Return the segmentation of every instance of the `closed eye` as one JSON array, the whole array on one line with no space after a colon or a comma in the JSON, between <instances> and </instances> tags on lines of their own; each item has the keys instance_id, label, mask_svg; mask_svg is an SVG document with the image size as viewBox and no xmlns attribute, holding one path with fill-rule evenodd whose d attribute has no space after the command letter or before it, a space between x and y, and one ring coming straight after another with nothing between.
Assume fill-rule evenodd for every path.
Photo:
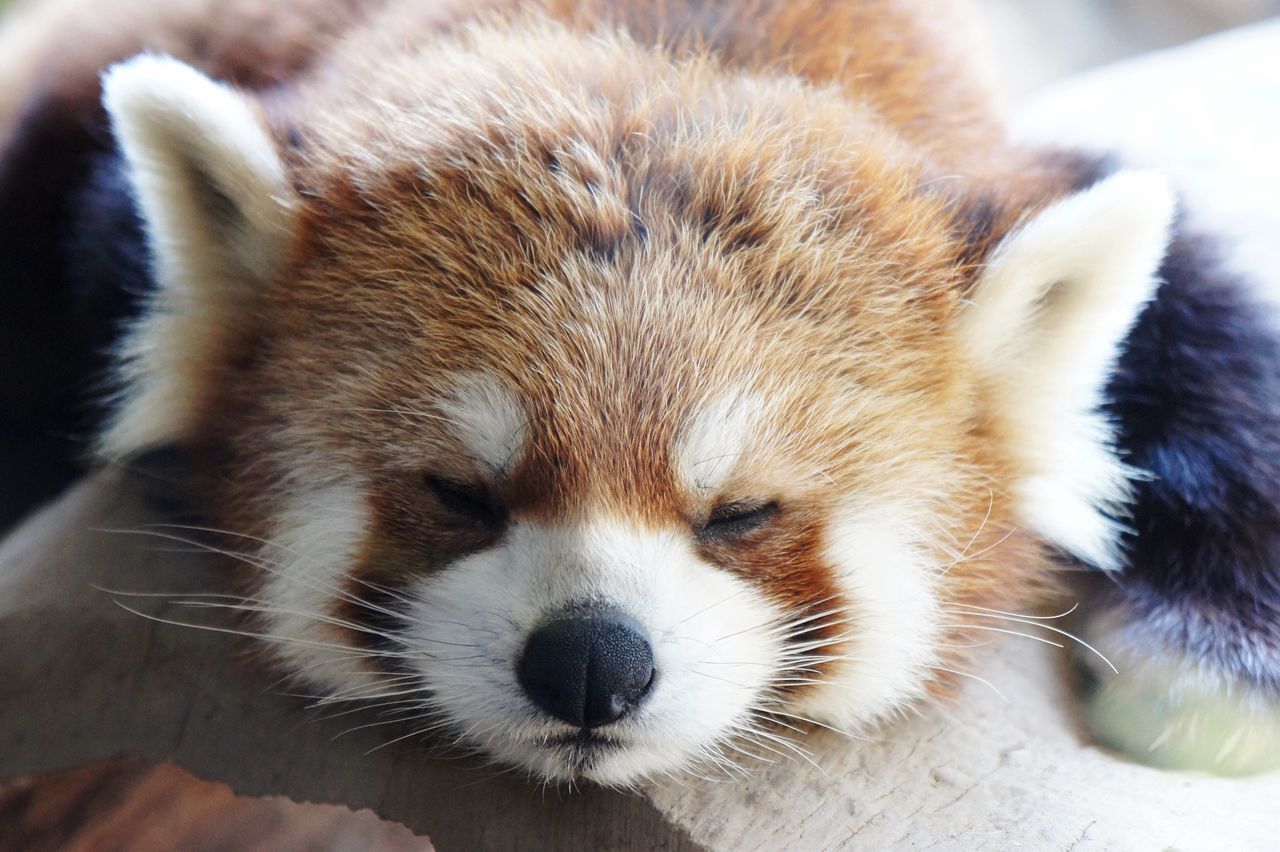
<instances>
[{"instance_id":1,"label":"closed eye","mask_svg":"<svg viewBox=\"0 0 1280 852\"><path fill-rule=\"evenodd\" d=\"M732 539L742 537L767 525L779 511L779 505L775 500L765 503L733 503L720 506L713 510L705 522L699 526L697 531L699 536L706 539Z\"/></svg>"},{"instance_id":2,"label":"closed eye","mask_svg":"<svg viewBox=\"0 0 1280 852\"><path fill-rule=\"evenodd\" d=\"M506 509L481 487L468 485L440 477L427 475L424 480L426 485L443 508L459 518L496 528L502 527L506 521Z\"/></svg>"}]
</instances>

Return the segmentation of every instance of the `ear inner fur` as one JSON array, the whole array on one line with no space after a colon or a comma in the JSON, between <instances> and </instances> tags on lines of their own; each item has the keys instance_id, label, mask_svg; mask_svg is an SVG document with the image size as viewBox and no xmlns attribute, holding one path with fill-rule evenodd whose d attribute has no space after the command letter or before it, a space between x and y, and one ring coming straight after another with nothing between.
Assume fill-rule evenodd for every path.
<instances>
[{"instance_id":1,"label":"ear inner fur","mask_svg":"<svg viewBox=\"0 0 1280 852\"><path fill-rule=\"evenodd\" d=\"M1010 444L1022 455L1028 471L1016 487L1021 494L1023 518L1053 543L1099 567L1114 568L1119 565L1113 517L1128 498L1127 472L1115 455L1111 427L1100 413L1104 392L1124 340L1143 306L1153 297L1172 222L1175 203L1164 179L1150 173L1120 172L1031 216L995 249L964 313L960 333L987 387Z\"/></svg>"},{"instance_id":2,"label":"ear inner fur","mask_svg":"<svg viewBox=\"0 0 1280 852\"><path fill-rule=\"evenodd\" d=\"M111 68L104 77L104 100L128 168L150 244L157 286L152 311L134 326L124 345L125 397L102 443L109 456L191 438L192 419L200 403L196 389L217 380L206 373L240 345L236 339L251 323L259 293L276 277L291 229L293 192L287 183L273 144L250 100L184 64L164 57L142 56Z\"/></svg>"}]
</instances>

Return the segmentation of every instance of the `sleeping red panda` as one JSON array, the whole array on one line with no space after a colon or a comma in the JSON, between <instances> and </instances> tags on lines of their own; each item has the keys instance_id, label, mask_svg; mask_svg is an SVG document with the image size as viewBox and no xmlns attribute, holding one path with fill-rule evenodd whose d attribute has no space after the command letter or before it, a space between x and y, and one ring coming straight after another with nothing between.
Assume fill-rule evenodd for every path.
<instances>
[{"instance_id":1,"label":"sleeping red panda","mask_svg":"<svg viewBox=\"0 0 1280 852\"><path fill-rule=\"evenodd\" d=\"M5 375L13 408L67 415L64 393L94 371L104 327L131 317L115 349L115 398L97 449L113 461L178 447L192 468L189 489L247 575L244 605L277 661L318 687L372 702L394 694L417 722L539 777L616 784L733 759L779 724L864 729L955 683L966 648L1038 599L1063 557L1116 573L1105 632L1150 688L1243 689L1264 713L1275 708L1275 481L1274 371L1239 342L1275 349L1237 289L1174 243L1172 194L1160 176L1009 146L942 8L904 0L757 0L405 2L45 3L12 14L5 40L0 248L12 270L3 298L47 329L9 344L27 353L66 338L56 378ZM1258 387L1247 419L1217 379L1211 363ZM110 307L80 318L59 307L104 297Z\"/></svg>"}]
</instances>

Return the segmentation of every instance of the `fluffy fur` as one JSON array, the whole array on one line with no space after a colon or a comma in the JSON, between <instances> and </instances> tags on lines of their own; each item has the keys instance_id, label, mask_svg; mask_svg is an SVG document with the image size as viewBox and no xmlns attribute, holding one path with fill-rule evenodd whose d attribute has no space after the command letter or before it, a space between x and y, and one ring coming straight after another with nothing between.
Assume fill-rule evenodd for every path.
<instances>
[{"instance_id":1,"label":"fluffy fur","mask_svg":"<svg viewBox=\"0 0 1280 852\"><path fill-rule=\"evenodd\" d=\"M205 389L220 381L216 366L243 344L237 338L246 332L246 310L257 297L257 291L274 279L292 225L292 193L273 145L246 99L176 60L144 56L113 67L103 80L105 104L112 117L113 132L129 165L129 175L140 206L146 212L156 296L124 354L125 398L103 441L108 452L185 441L198 426L191 418L200 408Z\"/></svg>"},{"instance_id":2,"label":"fluffy fur","mask_svg":"<svg viewBox=\"0 0 1280 852\"><path fill-rule=\"evenodd\" d=\"M1280 767L1280 629L1280 469L1280 345L1272 313L1255 299L1251 286L1222 270L1213 248L1203 240L1184 237L1175 242L1162 264L1160 297L1142 313L1107 391L1109 415L1118 423L1125 460L1146 474L1135 481L1124 546L1127 562L1122 576L1093 590L1091 633L1116 653L1123 677L1099 672L1090 716L1101 739L1159 763L1247 773Z\"/></svg>"},{"instance_id":3,"label":"fluffy fur","mask_svg":"<svg viewBox=\"0 0 1280 852\"><path fill-rule=\"evenodd\" d=\"M1116 569L1121 560L1110 515L1120 511L1128 496L1128 477L1114 454L1111 427L1100 411L1105 385L1127 333L1140 309L1153 297L1157 283L1155 274L1168 242L1175 204L1165 181L1157 175L1137 172L1115 175L1041 212L998 246L976 288L961 329L976 365L990 383L1012 444L1021 446L1026 477L1017 483L1023 519L1048 540L1097 566Z\"/></svg>"},{"instance_id":4,"label":"fluffy fur","mask_svg":"<svg viewBox=\"0 0 1280 852\"><path fill-rule=\"evenodd\" d=\"M252 566L244 606L286 666L345 700L404 700L407 717L549 779L584 777L613 784L780 747L777 726L812 720L849 730L871 726L961 676L961 647L1046 587L1052 546L1112 569L1121 561L1112 514L1130 492L1099 405L1130 326L1152 294L1174 204L1159 178L1126 172L1083 187L1075 158L1009 148L933 3L752 0L680 2L301 3L221 15L217 40L200 39L201 4L190 0L145 20L133 39L120 37L50 64L60 89L80 92L97 70L144 48L171 52L118 64L104 77L104 98L146 227L156 293L123 345L121 401L101 448L120 459L175 443L194 458L195 487L226 544ZM526 638L550 617L586 602L627 613L650 637L656 673L645 703L586 742L523 695L516 673Z\"/></svg>"}]
</instances>

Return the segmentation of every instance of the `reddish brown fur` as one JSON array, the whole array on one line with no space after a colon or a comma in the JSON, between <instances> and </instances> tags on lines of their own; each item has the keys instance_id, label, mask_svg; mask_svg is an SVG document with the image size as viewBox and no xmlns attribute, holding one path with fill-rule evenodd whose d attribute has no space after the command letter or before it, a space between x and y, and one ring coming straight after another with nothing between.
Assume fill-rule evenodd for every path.
<instances>
[{"instance_id":1,"label":"reddish brown fur","mask_svg":"<svg viewBox=\"0 0 1280 852\"><path fill-rule=\"evenodd\" d=\"M657 525L693 523L711 507L689 504L672 477L668 450L709 390L737 385L757 371L769 396L798 378L804 385L774 427L780 435L800 435L795 468L822 473L789 482L777 527L754 550L713 555L791 608L835 605L832 568L822 555L820 508L875 489L951 486L934 504L935 524L960 539L979 532L963 562L948 574L952 599L1010 607L1023 590L1029 543L995 545L1010 529L1010 506L986 485L1009 480L973 418L977 407L957 355L948 352L947 329L972 270L958 263L970 247L949 228L950 198L920 190L938 167L860 106L784 84L754 82L749 108L734 91L744 83L702 59L675 70L668 59L625 44L578 54L565 34L536 27L517 36L525 56L508 93L449 77L454 87L486 93L487 109L456 114L456 123L406 149L379 134L384 118L339 97L341 123L307 132L293 163L307 198L296 281L266 316L308 319L305 338L286 329L264 335L280 347L259 361L269 372L227 383L252 394L219 407L252 411L265 385L294 400L343 400L348 391L332 392L331 354L359 347L374 354L359 379L361 408L385 408L390 400L428 400L459 372L483 368L502 377L531 405L530 455L501 494L517 516L563 517L600 508ZM352 452L351 435L362 435L358 470L385 470L401 520L421 510L416 469L396 469L406 459L457 458L434 450L421 423L365 416L330 437L333 452ZM292 127L325 108L333 94L323 85L283 111ZM341 75L341 85L394 92L383 63L371 77ZM536 102L538 88L585 88L573 102L549 109ZM779 482L762 470L757 485L748 471L729 494L750 496ZM352 167L342 152L373 145L373 169ZM255 443L263 425L218 428ZM485 53L506 57L519 47L500 43ZM702 115L678 117L690 102L704 104ZM421 522L417 541L433 541L432 524ZM772 147L790 150L786 159L760 157ZM505 120L518 113L519 134L507 133ZM848 362L850 351L870 352L861 364ZM298 386L302 374L313 376L314 390ZM439 90L425 80L419 101ZM468 480L475 470L441 471ZM629 93L639 106L618 109ZM812 198L794 190L811 182ZM912 450L920 471L912 483Z\"/></svg>"},{"instance_id":2,"label":"reddish brown fur","mask_svg":"<svg viewBox=\"0 0 1280 852\"><path fill-rule=\"evenodd\" d=\"M985 95L942 30L934 3L878 0L837 4L812 0L553 2L544 17L529 3L292 2L210 14L206 0L185 0L148 10L135 32L49 56L35 75L50 92L85 92L102 66L144 47L157 47L260 92L303 202L287 273L253 313L255 347L225 369L201 419L218 462L206 482L227 527L259 536L289 478L315 467L295 453L301 442L372 479L375 529L359 574L383 578L400 570L424 570L485 543L450 530L422 495L423 472L474 479L445 429L386 409L430 403L460 373L484 368L518 390L529 411L529 452L499 494L516 517L565 518L602 509L652 526L693 525L713 508L684 494L672 471L670 449L687 421L721 389L747 386L777 406L769 423L772 467L743 466L718 498L775 497L785 506L767 538L703 552L792 609L832 607L836 589L823 552L827 508L854 494L869 502L909 497L928 508L948 599L1004 608L1022 605L1042 581L1040 547L1015 530L1011 500L999 487L1017 474L994 438L952 332L957 311L988 248L1022 215L1066 190L1069 169L1004 147Z\"/></svg>"}]
</instances>

